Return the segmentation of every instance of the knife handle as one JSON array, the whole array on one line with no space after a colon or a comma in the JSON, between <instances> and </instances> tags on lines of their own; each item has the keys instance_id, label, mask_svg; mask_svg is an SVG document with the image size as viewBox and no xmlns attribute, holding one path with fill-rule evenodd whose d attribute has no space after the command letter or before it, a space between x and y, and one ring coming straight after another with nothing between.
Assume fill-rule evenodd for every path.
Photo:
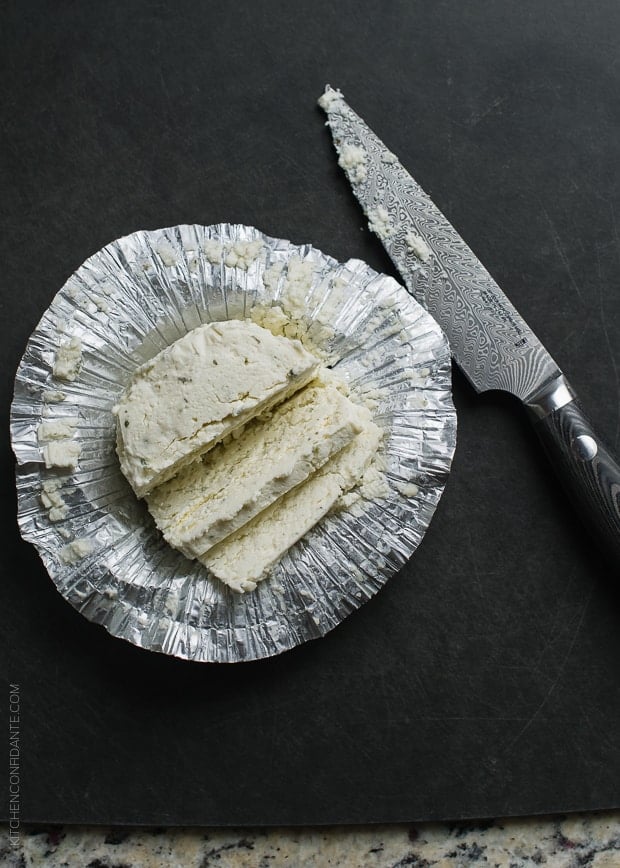
<instances>
[{"instance_id":1,"label":"knife handle","mask_svg":"<svg viewBox=\"0 0 620 868\"><path fill-rule=\"evenodd\" d=\"M575 506L585 523L616 557L620 560L620 466L596 434L589 420L577 402L573 391L564 377L560 376L535 397L525 402L532 416L535 429L550 460Z\"/></svg>"}]
</instances>

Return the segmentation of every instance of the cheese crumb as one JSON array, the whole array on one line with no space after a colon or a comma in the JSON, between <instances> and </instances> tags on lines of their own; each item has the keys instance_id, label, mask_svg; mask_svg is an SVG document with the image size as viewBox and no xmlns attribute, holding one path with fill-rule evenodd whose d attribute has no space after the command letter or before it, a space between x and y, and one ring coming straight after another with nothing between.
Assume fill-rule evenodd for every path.
<instances>
[{"instance_id":1,"label":"cheese crumb","mask_svg":"<svg viewBox=\"0 0 620 868\"><path fill-rule=\"evenodd\" d=\"M334 89L327 85L325 91L318 100L318 105L326 112L333 111L336 106L340 103L343 98L343 95L339 89Z\"/></svg>"},{"instance_id":2,"label":"cheese crumb","mask_svg":"<svg viewBox=\"0 0 620 868\"><path fill-rule=\"evenodd\" d=\"M62 480L54 479L50 479L43 482L40 498L43 505L48 511L49 519L54 522L66 519L68 507L60 491L62 484Z\"/></svg>"},{"instance_id":3,"label":"cheese crumb","mask_svg":"<svg viewBox=\"0 0 620 868\"><path fill-rule=\"evenodd\" d=\"M274 262L271 266L264 271L262 278L264 286L266 290L266 296L271 299L275 298L280 279L284 268L284 262Z\"/></svg>"},{"instance_id":4,"label":"cheese crumb","mask_svg":"<svg viewBox=\"0 0 620 868\"><path fill-rule=\"evenodd\" d=\"M397 483L395 487L396 487L399 492L408 498L412 498L416 497L419 492L419 489L417 485L413 483Z\"/></svg>"},{"instance_id":5,"label":"cheese crumb","mask_svg":"<svg viewBox=\"0 0 620 868\"><path fill-rule=\"evenodd\" d=\"M307 312L307 299L312 286L314 274L314 264L308 260L303 260L299 257L292 257L288 264L286 279L281 300L281 304L287 313L298 319L302 319Z\"/></svg>"},{"instance_id":6,"label":"cheese crumb","mask_svg":"<svg viewBox=\"0 0 620 868\"><path fill-rule=\"evenodd\" d=\"M56 352L53 367L53 374L56 378L71 381L76 379L81 365L82 357L82 347L80 338L74 337L69 341L60 345Z\"/></svg>"},{"instance_id":7,"label":"cheese crumb","mask_svg":"<svg viewBox=\"0 0 620 868\"><path fill-rule=\"evenodd\" d=\"M385 206L381 205L375 209L368 212L368 224L371 231L375 232L379 237L384 239L390 237L394 232L394 228L391 224L389 214Z\"/></svg>"},{"instance_id":8,"label":"cheese crumb","mask_svg":"<svg viewBox=\"0 0 620 868\"><path fill-rule=\"evenodd\" d=\"M73 565L93 551L94 547L92 541L86 538L77 538L60 549L59 554L60 559L64 565Z\"/></svg>"},{"instance_id":9,"label":"cheese crumb","mask_svg":"<svg viewBox=\"0 0 620 868\"><path fill-rule=\"evenodd\" d=\"M338 160L340 166L347 171L352 182L357 183L361 183L365 181L367 177L366 153L363 147L350 144L345 144L341 149Z\"/></svg>"},{"instance_id":10,"label":"cheese crumb","mask_svg":"<svg viewBox=\"0 0 620 868\"><path fill-rule=\"evenodd\" d=\"M79 423L79 418L66 417L67 418L39 423L37 430L37 436L39 445L50 441L69 439L74 435L75 429Z\"/></svg>"},{"instance_id":11,"label":"cheese crumb","mask_svg":"<svg viewBox=\"0 0 620 868\"><path fill-rule=\"evenodd\" d=\"M432 251L422 237L413 232L408 232L405 239L408 251L408 252L416 256L420 260L425 263L429 261Z\"/></svg>"},{"instance_id":12,"label":"cheese crumb","mask_svg":"<svg viewBox=\"0 0 620 868\"><path fill-rule=\"evenodd\" d=\"M80 443L70 440L57 440L49 443L43 448L43 455L46 468L59 467L59 468L76 469L81 451Z\"/></svg>"},{"instance_id":13,"label":"cheese crumb","mask_svg":"<svg viewBox=\"0 0 620 868\"><path fill-rule=\"evenodd\" d=\"M110 309L109 302L101 296L93 295L93 302L95 305L97 310L103 313L108 313Z\"/></svg>"},{"instance_id":14,"label":"cheese crumb","mask_svg":"<svg viewBox=\"0 0 620 868\"><path fill-rule=\"evenodd\" d=\"M208 239L203 242L202 248L208 261L214 264L219 265L222 259L223 245L217 241L212 239Z\"/></svg>"},{"instance_id":15,"label":"cheese crumb","mask_svg":"<svg viewBox=\"0 0 620 868\"><path fill-rule=\"evenodd\" d=\"M247 270L259 255L263 245L261 240L256 240L251 242L238 241L228 247L226 253L224 262L229 267L235 267Z\"/></svg>"},{"instance_id":16,"label":"cheese crumb","mask_svg":"<svg viewBox=\"0 0 620 868\"><path fill-rule=\"evenodd\" d=\"M43 394L43 401L46 403L59 403L65 400L67 396L65 392L58 390L46 390Z\"/></svg>"},{"instance_id":17,"label":"cheese crumb","mask_svg":"<svg viewBox=\"0 0 620 868\"><path fill-rule=\"evenodd\" d=\"M174 248L167 241L162 241L155 248L163 263L167 267L171 267L177 264L177 257Z\"/></svg>"},{"instance_id":18,"label":"cheese crumb","mask_svg":"<svg viewBox=\"0 0 620 868\"><path fill-rule=\"evenodd\" d=\"M274 335L284 336L286 328L290 325L290 320L279 305L275 305L270 307L255 306L252 310L250 316L252 321L261 326L268 329Z\"/></svg>"}]
</instances>

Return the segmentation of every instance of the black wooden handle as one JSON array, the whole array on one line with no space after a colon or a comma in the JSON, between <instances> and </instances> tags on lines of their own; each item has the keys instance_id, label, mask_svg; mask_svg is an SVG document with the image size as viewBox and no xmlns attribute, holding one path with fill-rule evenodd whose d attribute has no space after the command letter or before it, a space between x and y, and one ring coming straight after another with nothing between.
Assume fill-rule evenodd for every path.
<instances>
[{"instance_id":1,"label":"black wooden handle","mask_svg":"<svg viewBox=\"0 0 620 868\"><path fill-rule=\"evenodd\" d=\"M575 400L571 400L543 417L535 419L534 425L548 455L576 508L587 525L604 543L612 554L620 560L620 467L594 431L589 421Z\"/></svg>"}]
</instances>

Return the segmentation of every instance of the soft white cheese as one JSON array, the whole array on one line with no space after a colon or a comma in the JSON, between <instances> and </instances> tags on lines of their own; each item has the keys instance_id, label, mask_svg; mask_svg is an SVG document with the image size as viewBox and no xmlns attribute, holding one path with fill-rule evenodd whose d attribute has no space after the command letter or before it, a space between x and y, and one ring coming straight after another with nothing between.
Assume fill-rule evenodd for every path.
<instances>
[{"instance_id":1,"label":"soft white cheese","mask_svg":"<svg viewBox=\"0 0 620 868\"><path fill-rule=\"evenodd\" d=\"M60 491L62 484L62 480L56 479L50 479L43 482L40 498L43 505L48 511L49 519L54 522L66 519L68 507Z\"/></svg>"},{"instance_id":2,"label":"soft white cheese","mask_svg":"<svg viewBox=\"0 0 620 868\"><path fill-rule=\"evenodd\" d=\"M268 569L330 510L344 492L353 488L363 475L379 445L382 432L373 422L368 422L352 442L337 453L320 469L304 482L284 495L250 521L199 558L213 574L237 592L254 591L257 582L263 579Z\"/></svg>"},{"instance_id":3,"label":"soft white cheese","mask_svg":"<svg viewBox=\"0 0 620 868\"><path fill-rule=\"evenodd\" d=\"M239 240L226 244L213 239L206 239L202 245L202 249L208 261L215 265L219 265L223 262L227 266L247 270L258 257L263 247L263 243L261 239L250 241Z\"/></svg>"},{"instance_id":4,"label":"soft white cheese","mask_svg":"<svg viewBox=\"0 0 620 868\"><path fill-rule=\"evenodd\" d=\"M43 456L46 468L58 467L59 468L74 469L77 467L81 451L80 443L70 440L54 440L46 444L43 450Z\"/></svg>"},{"instance_id":5,"label":"soft white cheese","mask_svg":"<svg viewBox=\"0 0 620 868\"><path fill-rule=\"evenodd\" d=\"M161 241L156 248L157 253L166 267L171 267L177 264L177 254L171 244L165 241Z\"/></svg>"},{"instance_id":6,"label":"soft white cheese","mask_svg":"<svg viewBox=\"0 0 620 868\"><path fill-rule=\"evenodd\" d=\"M182 469L175 478L157 487L147 498L150 511L167 541L189 557L197 557L243 525L289 490L300 484L354 438L370 420L369 410L351 401L328 381L311 384L274 410L268 418L257 420L245 429L242 436L207 453L204 458Z\"/></svg>"},{"instance_id":7,"label":"soft white cheese","mask_svg":"<svg viewBox=\"0 0 620 868\"><path fill-rule=\"evenodd\" d=\"M98 311L104 313L108 313L110 309L109 303L106 299L102 297L97 295L93 295L93 302L95 306Z\"/></svg>"},{"instance_id":8,"label":"soft white cheese","mask_svg":"<svg viewBox=\"0 0 620 868\"><path fill-rule=\"evenodd\" d=\"M311 292L314 276L312 263L293 256L291 269L292 277L287 276L276 304L258 304L253 307L250 314L252 320L275 334L298 339L327 364L336 360L331 343L335 336L334 324L349 295L349 282L336 275L332 276L328 292L323 294L320 304L313 307L312 318L308 318L307 299ZM271 285L271 277L268 283L263 275L263 279L269 291L268 298L275 302L276 293ZM280 268L277 273L278 282L281 272ZM304 274L300 271L304 266Z\"/></svg>"},{"instance_id":9,"label":"soft white cheese","mask_svg":"<svg viewBox=\"0 0 620 868\"><path fill-rule=\"evenodd\" d=\"M250 314L252 321L263 327L268 329L272 334L285 336L287 327L291 325L291 321L279 305L274 305L270 307L265 307L261 305L255 305Z\"/></svg>"},{"instance_id":10,"label":"soft white cheese","mask_svg":"<svg viewBox=\"0 0 620 868\"><path fill-rule=\"evenodd\" d=\"M122 470L139 497L144 496L157 485L175 475L181 467L212 447L256 416L270 409L308 383L316 373L319 361L298 342L272 335L269 331L251 322L232 320L202 325L190 332L138 369L115 410L117 417L117 448Z\"/></svg>"},{"instance_id":11,"label":"soft white cheese","mask_svg":"<svg viewBox=\"0 0 620 868\"><path fill-rule=\"evenodd\" d=\"M344 144L341 149L338 160L339 164L348 174L352 182L357 183L361 183L365 181L367 177L366 152L362 147L351 144Z\"/></svg>"},{"instance_id":12,"label":"soft white cheese","mask_svg":"<svg viewBox=\"0 0 620 868\"><path fill-rule=\"evenodd\" d=\"M419 492L419 489L417 485L413 483L396 483L396 487L399 492L404 496L408 498L412 498L416 497Z\"/></svg>"},{"instance_id":13,"label":"soft white cheese","mask_svg":"<svg viewBox=\"0 0 620 868\"><path fill-rule=\"evenodd\" d=\"M86 538L77 538L60 549L59 556L63 564L68 565L73 565L93 551L94 547L92 541Z\"/></svg>"},{"instance_id":14,"label":"soft white cheese","mask_svg":"<svg viewBox=\"0 0 620 868\"><path fill-rule=\"evenodd\" d=\"M383 205L380 205L368 213L368 224L370 229L382 239L390 237L394 233L394 228L391 223L388 211Z\"/></svg>"},{"instance_id":15,"label":"soft white cheese","mask_svg":"<svg viewBox=\"0 0 620 868\"><path fill-rule=\"evenodd\" d=\"M56 352L53 367L53 374L55 378L71 381L76 379L81 365L82 357L82 349L81 340L77 337L73 337L68 342L61 344Z\"/></svg>"},{"instance_id":16,"label":"soft white cheese","mask_svg":"<svg viewBox=\"0 0 620 868\"><path fill-rule=\"evenodd\" d=\"M220 264L223 252L223 247L222 243L212 239L206 239L203 244L203 250L208 261L214 264Z\"/></svg>"},{"instance_id":17,"label":"soft white cheese","mask_svg":"<svg viewBox=\"0 0 620 868\"><path fill-rule=\"evenodd\" d=\"M269 299L274 299L277 293L278 287L284 268L284 262L274 262L269 267L264 270L262 277L263 284L265 288L265 297Z\"/></svg>"},{"instance_id":18,"label":"soft white cheese","mask_svg":"<svg viewBox=\"0 0 620 868\"><path fill-rule=\"evenodd\" d=\"M247 270L259 255L263 245L261 239L249 242L237 241L228 247L224 261L226 266L231 267L236 267L242 269Z\"/></svg>"},{"instance_id":19,"label":"soft white cheese","mask_svg":"<svg viewBox=\"0 0 620 868\"><path fill-rule=\"evenodd\" d=\"M408 232L405 239L408 251L409 252L425 263L431 258L431 249L422 237L413 232Z\"/></svg>"},{"instance_id":20,"label":"soft white cheese","mask_svg":"<svg viewBox=\"0 0 620 868\"><path fill-rule=\"evenodd\" d=\"M67 417L66 418L42 422L38 425L37 432L37 437L40 444L56 440L70 439L74 435L76 427L79 423L79 418Z\"/></svg>"},{"instance_id":21,"label":"soft white cheese","mask_svg":"<svg viewBox=\"0 0 620 868\"><path fill-rule=\"evenodd\" d=\"M307 302L312 286L314 274L314 264L309 260L304 260L295 256L288 262L286 279L282 292L282 296L280 301L286 312L294 318L301 319L307 314Z\"/></svg>"},{"instance_id":22,"label":"soft white cheese","mask_svg":"<svg viewBox=\"0 0 620 868\"><path fill-rule=\"evenodd\" d=\"M333 111L336 106L342 101L343 95L339 89L334 89L327 85L325 91L318 100L318 105L326 112Z\"/></svg>"},{"instance_id":23,"label":"soft white cheese","mask_svg":"<svg viewBox=\"0 0 620 868\"><path fill-rule=\"evenodd\" d=\"M46 403L59 403L65 400L67 396L65 392L58 390L47 390L43 392L43 401Z\"/></svg>"}]
</instances>

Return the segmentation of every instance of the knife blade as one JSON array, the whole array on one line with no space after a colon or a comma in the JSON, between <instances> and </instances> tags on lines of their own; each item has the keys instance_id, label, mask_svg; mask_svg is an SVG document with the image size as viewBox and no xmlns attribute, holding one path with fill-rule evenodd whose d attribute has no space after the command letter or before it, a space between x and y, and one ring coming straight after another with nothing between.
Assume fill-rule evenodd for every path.
<instances>
[{"instance_id":1,"label":"knife blade","mask_svg":"<svg viewBox=\"0 0 620 868\"><path fill-rule=\"evenodd\" d=\"M512 393L524 404L550 460L584 520L616 557L620 557L620 467L594 430L578 402L575 393L558 365L466 243L402 164L346 102L340 91L327 86L318 103L325 111L339 161L366 216L371 230L378 236L400 274L408 291L437 320L448 338L453 358L477 392L498 389Z\"/></svg>"}]
</instances>

